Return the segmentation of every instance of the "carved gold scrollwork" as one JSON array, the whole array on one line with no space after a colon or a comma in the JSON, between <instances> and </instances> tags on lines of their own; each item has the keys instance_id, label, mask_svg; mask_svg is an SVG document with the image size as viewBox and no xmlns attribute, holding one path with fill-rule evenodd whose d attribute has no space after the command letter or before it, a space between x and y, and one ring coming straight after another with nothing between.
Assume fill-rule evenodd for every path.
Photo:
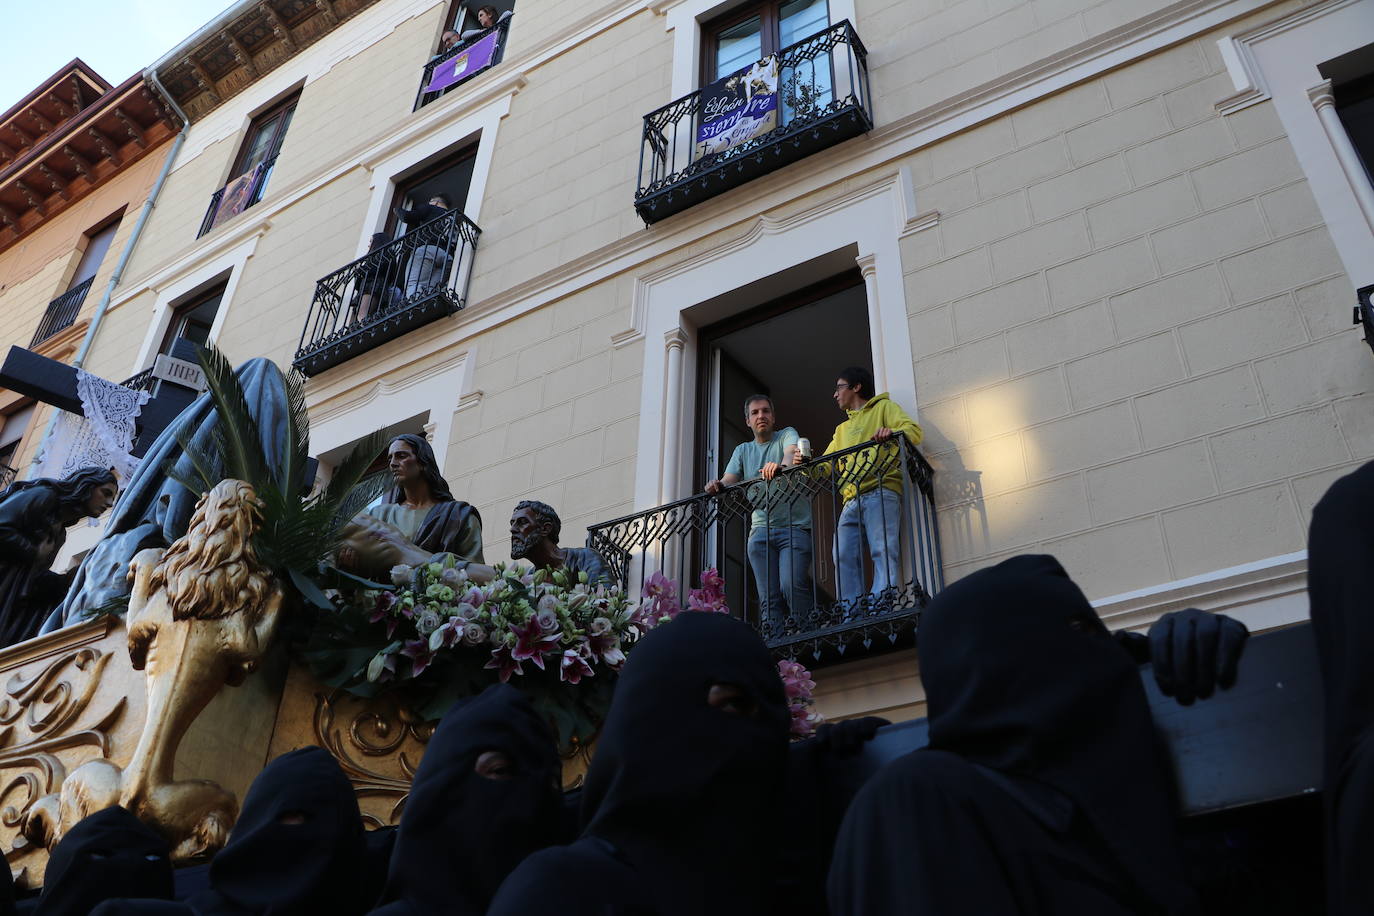
<instances>
[{"instance_id":1,"label":"carved gold scrollwork","mask_svg":"<svg viewBox=\"0 0 1374 916\"><path fill-rule=\"evenodd\" d=\"M69 771L61 758L61 752L84 746L94 748L100 757L110 754L110 734L128 704L122 696L95 723L73 730L101 687L101 676L112 655L90 646L56 655L32 673L18 672L10 677L0 697L0 827L13 832L2 853L7 861L25 856L34 847L20 829L40 800L59 791Z\"/></svg>"},{"instance_id":2,"label":"carved gold scrollwork","mask_svg":"<svg viewBox=\"0 0 1374 916\"><path fill-rule=\"evenodd\" d=\"M383 700L362 700L337 689L326 695L317 693L313 720L315 739L334 756L350 780L359 799L378 798L393 800L384 819L365 810L363 821L372 828L397 824L409 794L418 760L405 751L397 752L409 738L423 748L434 732L434 723L422 721L409 709ZM354 753L365 758L395 758L396 775L378 771L385 768L359 761ZM336 724L336 718L343 717L342 705L350 702L364 705L345 725Z\"/></svg>"}]
</instances>

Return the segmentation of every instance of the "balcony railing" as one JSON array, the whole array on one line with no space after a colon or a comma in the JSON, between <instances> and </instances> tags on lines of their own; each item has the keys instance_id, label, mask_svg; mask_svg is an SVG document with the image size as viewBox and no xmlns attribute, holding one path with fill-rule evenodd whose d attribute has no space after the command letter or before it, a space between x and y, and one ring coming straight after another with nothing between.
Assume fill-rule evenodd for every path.
<instances>
[{"instance_id":1,"label":"balcony railing","mask_svg":"<svg viewBox=\"0 0 1374 916\"><path fill-rule=\"evenodd\" d=\"M196 238L203 237L218 225L241 213L261 200L277 158L273 156L243 175L237 177L215 193L212 197Z\"/></svg>"},{"instance_id":2,"label":"balcony railing","mask_svg":"<svg viewBox=\"0 0 1374 916\"><path fill-rule=\"evenodd\" d=\"M760 124L777 123L770 131L727 145L718 133L719 119L709 116L711 87L695 91L644 117L638 186L635 197L635 210L646 223L652 223L870 129L873 125L865 49L847 19L778 52L773 121L760 118ZM758 99L766 109L769 94L749 88L751 106Z\"/></svg>"},{"instance_id":3,"label":"balcony railing","mask_svg":"<svg viewBox=\"0 0 1374 916\"><path fill-rule=\"evenodd\" d=\"M150 367L125 380L120 383L122 387L136 391L151 391L158 380L154 375L154 370Z\"/></svg>"},{"instance_id":4,"label":"balcony railing","mask_svg":"<svg viewBox=\"0 0 1374 916\"><path fill-rule=\"evenodd\" d=\"M7 465L0 463L0 493L2 493L14 480L17 475L17 470Z\"/></svg>"},{"instance_id":5,"label":"balcony railing","mask_svg":"<svg viewBox=\"0 0 1374 916\"><path fill-rule=\"evenodd\" d=\"M307 375L314 375L439 318L450 315L464 307L472 259L481 229L457 210L451 210L318 281L316 291L293 364Z\"/></svg>"},{"instance_id":6,"label":"balcony railing","mask_svg":"<svg viewBox=\"0 0 1374 916\"><path fill-rule=\"evenodd\" d=\"M776 655L826 662L849 650L883 649L914 630L920 610L943 585L933 492L933 470L919 452L904 439L877 447L868 442L781 472L772 482L746 481L712 496L703 494L590 527L588 544L600 553L612 574L636 599L644 597L645 585L663 587L663 577L677 584L676 602L682 607L704 568L715 567L724 575L728 607L757 628ZM897 549L875 566L872 549L860 545L895 543Z\"/></svg>"},{"instance_id":7,"label":"balcony railing","mask_svg":"<svg viewBox=\"0 0 1374 916\"><path fill-rule=\"evenodd\" d=\"M73 324L84 302L94 278L90 278L77 285L49 303L29 346L33 348Z\"/></svg>"},{"instance_id":8,"label":"balcony railing","mask_svg":"<svg viewBox=\"0 0 1374 916\"><path fill-rule=\"evenodd\" d=\"M507 16L492 27L433 57L424 67L413 110L417 110L501 62L512 16Z\"/></svg>"}]
</instances>

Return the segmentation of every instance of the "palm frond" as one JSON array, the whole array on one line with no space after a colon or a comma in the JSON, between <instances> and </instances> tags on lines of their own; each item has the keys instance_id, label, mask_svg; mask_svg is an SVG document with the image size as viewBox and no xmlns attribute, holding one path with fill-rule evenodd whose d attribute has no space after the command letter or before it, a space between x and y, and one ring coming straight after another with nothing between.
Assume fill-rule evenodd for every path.
<instances>
[{"instance_id":1,"label":"palm frond","mask_svg":"<svg viewBox=\"0 0 1374 916\"><path fill-rule=\"evenodd\" d=\"M268 479L267 467L272 460L263 454L257 423L250 409L242 386L231 365L216 347L202 347L199 353L199 360L206 375L209 391L220 419L218 426L223 435L223 474L247 481L261 492Z\"/></svg>"}]
</instances>

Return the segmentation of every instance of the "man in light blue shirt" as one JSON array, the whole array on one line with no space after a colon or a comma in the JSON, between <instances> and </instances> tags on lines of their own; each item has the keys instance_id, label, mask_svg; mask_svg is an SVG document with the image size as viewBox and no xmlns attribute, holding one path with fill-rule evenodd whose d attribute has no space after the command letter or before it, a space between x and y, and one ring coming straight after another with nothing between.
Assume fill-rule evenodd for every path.
<instances>
[{"instance_id":1,"label":"man in light blue shirt","mask_svg":"<svg viewBox=\"0 0 1374 916\"><path fill-rule=\"evenodd\" d=\"M706 484L705 491L712 495L741 481L762 478L746 487L746 496L753 507L747 552L760 597L764 638L773 640L783 635L789 615L795 628L803 627L812 606L811 562L812 558L811 509L805 489L793 489L788 477L773 482L780 469L798 463L798 433L792 426L776 430L773 403L766 395L751 395L745 402L746 420L755 437L736 447L722 476Z\"/></svg>"}]
</instances>

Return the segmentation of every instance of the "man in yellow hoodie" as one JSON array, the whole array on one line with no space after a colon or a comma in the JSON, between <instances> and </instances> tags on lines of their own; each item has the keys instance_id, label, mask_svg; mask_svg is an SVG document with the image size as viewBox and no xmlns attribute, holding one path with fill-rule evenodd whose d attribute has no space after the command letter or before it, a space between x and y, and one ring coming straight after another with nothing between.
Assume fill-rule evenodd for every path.
<instances>
[{"instance_id":1,"label":"man in yellow hoodie","mask_svg":"<svg viewBox=\"0 0 1374 916\"><path fill-rule=\"evenodd\" d=\"M846 421L838 425L824 454L830 454L869 441L890 444L865 449L837 461L835 471L844 503L838 523L837 544L837 576L841 600L854 603L864 592L863 546L865 542L873 561L874 577L871 594L880 597L885 590L900 583L900 542L903 496L902 454L894 436L903 435L915 446L922 441L922 429L884 393L873 395L874 382L870 371L861 367L849 367L840 372L833 396L837 405L849 415ZM845 613L853 613L858 609L850 604Z\"/></svg>"}]
</instances>

